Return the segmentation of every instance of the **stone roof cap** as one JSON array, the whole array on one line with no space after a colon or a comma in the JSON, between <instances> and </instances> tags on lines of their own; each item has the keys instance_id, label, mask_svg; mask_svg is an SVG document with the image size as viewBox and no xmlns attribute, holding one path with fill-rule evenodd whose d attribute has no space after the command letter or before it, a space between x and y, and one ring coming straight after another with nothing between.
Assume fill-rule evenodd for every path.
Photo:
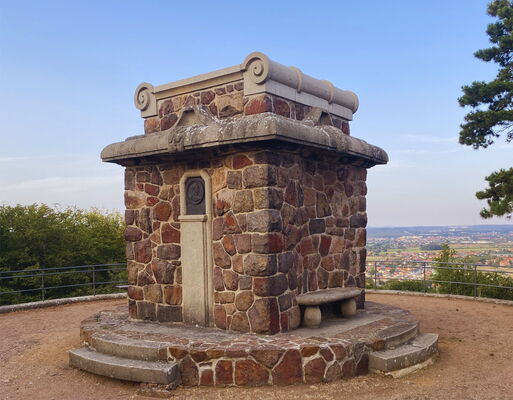
<instances>
[{"instance_id":1,"label":"stone roof cap","mask_svg":"<svg viewBox=\"0 0 513 400\"><path fill-rule=\"evenodd\" d=\"M193 106L185 111L175 126L169 130L149 135L135 136L124 141L109 145L102 151L101 156L103 161L129 165L132 159L151 158L155 156L174 155L191 150L204 150L224 145L249 144L256 144L268 141L294 144L335 153L346 158L348 162L355 163L369 167L378 164L384 164L388 162L388 157L385 151L362 140L344 134L338 129L332 126L322 124L321 120L317 118L308 118L302 121L294 120L271 113L263 113L236 118L218 119L212 116L204 106Z\"/></svg>"},{"instance_id":2,"label":"stone roof cap","mask_svg":"<svg viewBox=\"0 0 513 400\"><path fill-rule=\"evenodd\" d=\"M253 52L247 56L241 64L162 85L154 86L148 83L142 83L137 87L134 97L135 106L141 111L141 117L146 118L156 116L158 112L157 105L158 100L242 80L244 85L244 96L264 93L268 93L312 107L317 107L333 115L349 120L357 110L359 105L358 98L355 93L337 88L330 81L317 79L305 74L296 67L287 67L271 59L266 55L260 52Z\"/></svg>"}]
</instances>

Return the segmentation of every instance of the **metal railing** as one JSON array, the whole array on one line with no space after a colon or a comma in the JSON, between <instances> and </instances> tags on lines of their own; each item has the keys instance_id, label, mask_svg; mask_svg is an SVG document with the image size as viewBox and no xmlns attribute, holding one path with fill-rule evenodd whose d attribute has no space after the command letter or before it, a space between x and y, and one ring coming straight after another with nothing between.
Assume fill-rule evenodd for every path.
<instances>
[{"instance_id":1,"label":"metal railing","mask_svg":"<svg viewBox=\"0 0 513 400\"><path fill-rule=\"evenodd\" d=\"M29 301L44 300L49 298L68 297L78 295L87 295L91 294L121 292L122 285L127 285L126 263L119 263L115 264L101 264L47 268L40 268L9 271L0 271L0 304L8 304L21 303Z\"/></svg>"},{"instance_id":2,"label":"metal railing","mask_svg":"<svg viewBox=\"0 0 513 400\"><path fill-rule=\"evenodd\" d=\"M487 264L479 264L455 262L388 260L384 261L375 261L367 262L366 276L368 288L379 289L391 289L452 294L461 294L476 297L489 297L513 300L513 267Z\"/></svg>"}]
</instances>

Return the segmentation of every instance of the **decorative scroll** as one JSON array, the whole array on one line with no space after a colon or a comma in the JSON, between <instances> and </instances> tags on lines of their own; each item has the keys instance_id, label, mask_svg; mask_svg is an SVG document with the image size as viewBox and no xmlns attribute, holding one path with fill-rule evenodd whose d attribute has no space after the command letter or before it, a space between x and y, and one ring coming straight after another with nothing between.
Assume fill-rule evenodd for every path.
<instances>
[{"instance_id":1,"label":"decorative scroll","mask_svg":"<svg viewBox=\"0 0 513 400\"><path fill-rule=\"evenodd\" d=\"M136 89L134 97L134 101L135 107L141 111L141 116L146 117L156 115L156 101L154 93L154 88L152 84L146 83L141 83Z\"/></svg>"}]
</instances>

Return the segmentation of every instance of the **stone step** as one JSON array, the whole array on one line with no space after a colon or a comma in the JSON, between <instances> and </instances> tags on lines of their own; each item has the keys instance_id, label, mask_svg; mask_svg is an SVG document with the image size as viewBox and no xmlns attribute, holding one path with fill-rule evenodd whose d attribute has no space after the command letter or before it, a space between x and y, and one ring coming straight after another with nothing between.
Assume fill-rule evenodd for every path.
<instances>
[{"instance_id":1,"label":"stone step","mask_svg":"<svg viewBox=\"0 0 513 400\"><path fill-rule=\"evenodd\" d=\"M413 323L406 323L403 325L394 326L386 329L380 332L380 337L382 337L385 343L384 349L393 349L399 346L407 343L411 341L416 338L419 332L419 325L418 321Z\"/></svg>"},{"instance_id":2,"label":"stone step","mask_svg":"<svg viewBox=\"0 0 513 400\"><path fill-rule=\"evenodd\" d=\"M98 352L119 357L136 360L151 361L167 361L167 350L168 344L163 342L135 339L129 337L112 334L96 334L91 337L89 345L91 347Z\"/></svg>"},{"instance_id":3,"label":"stone step","mask_svg":"<svg viewBox=\"0 0 513 400\"><path fill-rule=\"evenodd\" d=\"M374 372L389 373L400 370L406 369L423 363L429 359L433 355L437 353L438 347L438 334L427 333L425 334L420 334L413 340L410 343L404 344L393 349L371 352L369 356L369 371Z\"/></svg>"},{"instance_id":4,"label":"stone step","mask_svg":"<svg viewBox=\"0 0 513 400\"><path fill-rule=\"evenodd\" d=\"M129 381L160 384L168 385L176 383L180 378L178 367L175 363L150 361L134 360L118 357L97 352L88 348L85 347L69 351L69 361L70 365L88 372L112 378Z\"/></svg>"}]
</instances>

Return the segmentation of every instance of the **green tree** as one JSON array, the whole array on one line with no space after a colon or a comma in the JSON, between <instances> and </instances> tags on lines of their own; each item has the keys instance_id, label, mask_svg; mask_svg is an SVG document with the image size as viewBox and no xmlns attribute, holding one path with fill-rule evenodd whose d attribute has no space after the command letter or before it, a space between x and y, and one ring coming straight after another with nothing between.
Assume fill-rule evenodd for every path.
<instances>
[{"instance_id":1,"label":"green tree","mask_svg":"<svg viewBox=\"0 0 513 400\"><path fill-rule=\"evenodd\" d=\"M118 213L105 213L96 209L84 210L75 208L55 209L45 205L34 204L26 206L0 206L0 280L0 292L18 292L0 296L0 304L23 302L37 300L41 294L37 291L41 286L41 269L100 264L121 263L125 261L124 224L122 216ZM67 285L67 289L50 289L46 294L46 298L83 295L90 293L92 274L78 273L79 269L68 269L44 276L45 287L53 287ZM100 267L95 269L94 273L96 282L108 282L125 280L124 273ZM8 272L17 271L15 279L7 279ZM33 291L19 292L19 290L37 289ZM105 287L105 291L113 288Z\"/></svg>"},{"instance_id":2,"label":"green tree","mask_svg":"<svg viewBox=\"0 0 513 400\"><path fill-rule=\"evenodd\" d=\"M475 57L486 62L492 61L498 64L499 70L495 79L489 82L475 81L470 85L462 87L463 95L459 98L459 102L462 107L468 106L473 109L465 117L465 122L461 126L459 141L461 144L471 146L475 149L485 148L493 144L496 139L504 135L507 142L511 142L513 138L513 1L507 0L493 0L488 6L487 12L491 16L497 18L496 22L489 24L487 28L489 39L493 46L489 48L479 50L474 53ZM478 199L487 201L488 208L483 208L480 214L483 218L489 218L493 216L505 216L510 218L513 211L513 167L494 172L485 178L488 183L489 187L475 194Z\"/></svg>"}]
</instances>

